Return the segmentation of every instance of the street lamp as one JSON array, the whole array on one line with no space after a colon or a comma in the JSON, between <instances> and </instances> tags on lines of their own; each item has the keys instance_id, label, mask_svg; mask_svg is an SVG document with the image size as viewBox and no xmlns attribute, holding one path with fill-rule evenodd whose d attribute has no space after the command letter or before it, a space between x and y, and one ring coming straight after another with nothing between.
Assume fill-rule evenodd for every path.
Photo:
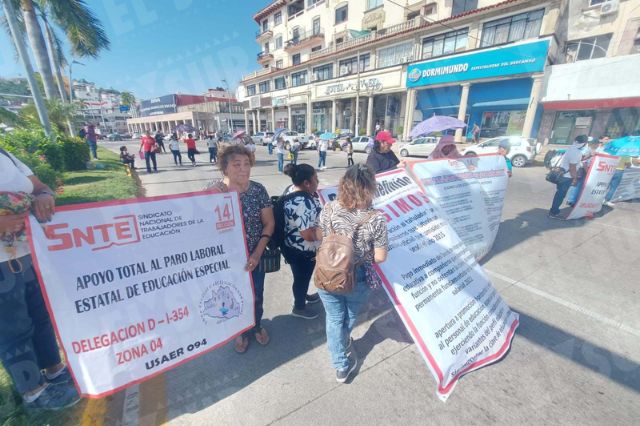
<instances>
[{"instance_id":1,"label":"street lamp","mask_svg":"<svg viewBox=\"0 0 640 426\"><path fill-rule=\"evenodd\" d=\"M228 120L229 128L229 134L233 133L233 127L231 111L231 101L229 85L225 78L221 81L225 84L227 92L228 96L229 94L228 102L229 122Z\"/></svg>"},{"instance_id":2,"label":"street lamp","mask_svg":"<svg viewBox=\"0 0 640 426\"><path fill-rule=\"evenodd\" d=\"M82 66L86 65L82 63L75 60L74 60L70 63L69 64L69 76L70 96L70 103L74 102L73 101L73 91L72 72L72 68L73 64L84 65Z\"/></svg>"}]
</instances>

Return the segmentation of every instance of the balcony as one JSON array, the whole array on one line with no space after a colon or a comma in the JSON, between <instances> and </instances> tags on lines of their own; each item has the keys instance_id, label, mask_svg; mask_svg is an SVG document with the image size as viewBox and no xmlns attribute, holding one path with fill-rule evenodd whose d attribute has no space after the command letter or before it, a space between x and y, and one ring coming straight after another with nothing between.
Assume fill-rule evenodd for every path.
<instances>
[{"instance_id":1,"label":"balcony","mask_svg":"<svg viewBox=\"0 0 640 426\"><path fill-rule=\"evenodd\" d=\"M262 30L262 29L256 32L256 41L259 42L263 42L268 40L272 38L273 36L273 31L270 29Z\"/></svg>"},{"instance_id":2,"label":"balcony","mask_svg":"<svg viewBox=\"0 0 640 426\"><path fill-rule=\"evenodd\" d=\"M320 42L324 41L324 32L322 28L320 28L315 31L304 32L300 33L296 36L286 42L284 49L286 52L291 53L299 51L307 47L309 47Z\"/></svg>"},{"instance_id":3,"label":"balcony","mask_svg":"<svg viewBox=\"0 0 640 426\"><path fill-rule=\"evenodd\" d=\"M257 61L262 65L268 65L274 58L273 54L267 51L265 52L259 52L257 55Z\"/></svg>"}]
</instances>

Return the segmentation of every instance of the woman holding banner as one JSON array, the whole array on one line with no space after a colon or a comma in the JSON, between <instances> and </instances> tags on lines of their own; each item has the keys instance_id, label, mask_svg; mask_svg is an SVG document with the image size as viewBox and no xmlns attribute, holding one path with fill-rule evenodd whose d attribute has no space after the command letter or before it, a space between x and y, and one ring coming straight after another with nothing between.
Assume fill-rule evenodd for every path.
<instances>
[{"instance_id":1,"label":"woman holding banner","mask_svg":"<svg viewBox=\"0 0 640 426\"><path fill-rule=\"evenodd\" d=\"M80 400L66 366L61 360L54 332L32 264L29 247L24 234L25 221L31 211L41 223L51 220L55 208L54 193L35 176L28 167L12 155L0 149L0 236L0 276L0 359L26 405L33 408L48 409L59 409L76 404Z\"/></svg>"},{"instance_id":2,"label":"woman holding banner","mask_svg":"<svg viewBox=\"0 0 640 426\"><path fill-rule=\"evenodd\" d=\"M320 228L324 237L333 232L344 235L352 236L356 269L356 282L353 292L345 294L331 293L322 289L317 289L326 311L326 326L327 342L333 366L336 370L336 380L340 383L346 382L357 366L357 359L354 355L350 357L352 342L350 335L355 323L358 312L364 303L371 288L377 285L376 275L371 264L384 262L387 256L388 240L386 221L383 215L372 207L373 201L376 191L376 183L374 171L366 165L358 164L347 169L339 184L337 200L329 202L322 211L320 218Z\"/></svg>"},{"instance_id":3,"label":"woman holding banner","mask_svg":"<svg viewBox=\"0 0 640 426\"><path fill-rule=\"evenodd\" d=\"M237 338L235 344L235 351L239 353L245 353L249 344L249 338L252 332L258 343L264 346L268 344L270 339L266 330L260 325L263 313L263 299L265 272L260 271L258 267L263 253L274 231L275 225L272 206L269 196L263 185L250 179L251 169L255 163L255 159L251 152L243 145L229 145L221 153L218 160L223 179L210 185L209 188L217 189L223 192L234 191L238 192L241 205L249 255L246 270L251 272L255 295L255 325L252 331L245 333Z\"/></svg>"}]
</instances>

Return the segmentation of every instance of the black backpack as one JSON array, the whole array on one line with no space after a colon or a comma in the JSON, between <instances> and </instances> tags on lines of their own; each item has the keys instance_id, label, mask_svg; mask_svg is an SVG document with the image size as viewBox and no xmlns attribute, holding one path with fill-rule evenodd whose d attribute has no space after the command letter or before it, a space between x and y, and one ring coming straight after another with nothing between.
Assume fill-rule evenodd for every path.
<instances>
[{"instance_id":1,"label":"black backpack","mask_svg":"<svg viewBox=\"0 0 640 426\"><path fill-rule=\"evenodd\" d=\"M273 234L269 242L269 246L272 248L279 248L288 263L289 263L297 257L309 257L310 255L305 252L289 247L285 246L284 242L287 236L285 232L285 217L284 206L286 202L298 196L302 196L308 199L312 199L312 196L308 193L304 191L296 191L289 194L271 197L273 205L273 210L275 222L275 226Z\"/></svg>"}]
</instances>

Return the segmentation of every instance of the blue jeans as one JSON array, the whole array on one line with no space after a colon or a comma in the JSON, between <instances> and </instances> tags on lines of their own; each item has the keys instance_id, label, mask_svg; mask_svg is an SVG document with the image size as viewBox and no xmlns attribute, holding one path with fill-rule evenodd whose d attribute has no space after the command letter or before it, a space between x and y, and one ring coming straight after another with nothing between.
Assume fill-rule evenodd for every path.
<instances>
[{"instance_id":1,"label":"blue jeans","mask_svg":"<svg viewBox=\"0 0 640 426\"><path fill-rule=\"evenodd\" d=\"M94 159L97 159L97 142L95 141L87 141L88 144L90 149L91 154Z\"/></svg>"},{"instance_id":2,"label":"blue jeans","mask_svg":"<svg viewBox=\"0 0 640 426\"><path fill-rule=\"evenodd\" d=\"M318 168L323 167L325 167L326 163L326 158L327 152L325 151L319 151L319 155Z\"/></svg>"},{"instance_id":3,"label":"blue jeans","mask_svg":"<svg viewBox=\"0 0 640 426\"><path fill-rule=\"evenodd\" d=\"M283 172L284 162L284 154L280 153L277 154L278 166L278 170L279 172Z\"/></svg>"},{"instance_id":4,"label":"blue jeans","mask_svg":"<svg viewBox=\"0 0 640 426\"><path fill-rule=\"evenodd\" d=\"M268 143L268 151L269 155L272 155L273 153L273 147L272 143Z\"/></svg>"},{"instance_id":5,"label":"blue jeans","mask_svg":"<svg viewBox=\"0 0 640 426\"><path fill-rule=\"evenodd\" d=\"M581 192L583 186L585 182L585 178L583 177L576 182L578 183L574 186L570 187L567 194L567 202L573 205L576 204L578 198Z\"/></svg>"},{"instance_id":6,"label":"blue jeans","mask_svg":"<svg viewBox=\"0 0 640 426\"><path fill-rule=\"evenodd\" d=\"M25 256L19 259L23 267L23 272L15 273L10 270L7 262L0 263L0 358L4 367L12 379L17 390L22 394L32 390L44 383L44 378L39 370L55 366L61 362L55 335L51 323L32 264L30 256ZM14 270L18 270L17 264L14 260Z\"/></svg>"},{"instance_id":7,"label":"blue jeans","mask_svg":"<svg viewBox=\"0 0 640 426\"><path fill-rule=\"evenodd\" d=\"M292 152L292 160L291 158L290 163L296 165L297 163L298 156L298 152L296 151L297 152Z\"/></svg>"},{"instance_id":8,"label":"blue jeans","mask_svg":"<svg viewBox=\"0 0 640 426\"><path fill-rule=\"evenodd\" d=\"M255 270L251 272L254 288L255 301L254 304L255 321L255 325L253 329L243 334L247 337L254 333L258 333L261 329L261 321L263 314L264 289L265 273Z\"/></svg>"},{"instance_id":9,"label":"blue jeans","mask_svg":"<svg viewBox=\"0 0 640 426\"><path fill-rule=\"evenodd\" d=\"M144 153L146 168L148 173L151 173L151 162L153 165L153 170L157 172L157 169L156 152L146 151Z\"/></svg>"},{"instance_id":10,"label":"blue jeans","mask_svg":"<svg viewBox=\"0 0 640 426\"><path fill-rule=\"evenodd\" d=\"M566 177L562 177L556 186L557 186L556 192L554 196L551 208L549 212L550 214L555 215L559 214L560 210L559 209L570 187L571 187L572 179Z\"/></svg>"},{"instance_id":11,"label":"blue jeans","mask_svg":"<svg viewBox=\"0 0 640 426\"><path fill-rule=\"evenodd\" d=\"M318 288L318 293L323 303L326 313L326 327L327 343L331 358L333 368L337 370L343 370L349 367L349 361L346 352L350 337L352 331L356 321L357 315L368 296L370 289L366 281L365 271L363 267L356 269L356 285L352 293L342 295L330 293Z\"/></svg>"},{"instance_id":12,"label":"blue jeans","mask_svg":"<svg viewBox=\"0 0 640 426\"><path fill-rule=\"evenodd\" d=\"M605 197L605 201L610 202L613 197L620 183L623 176L624 171L622 170L616 170L610 182L608 191Z\"/></svg>"}]
</instances>

